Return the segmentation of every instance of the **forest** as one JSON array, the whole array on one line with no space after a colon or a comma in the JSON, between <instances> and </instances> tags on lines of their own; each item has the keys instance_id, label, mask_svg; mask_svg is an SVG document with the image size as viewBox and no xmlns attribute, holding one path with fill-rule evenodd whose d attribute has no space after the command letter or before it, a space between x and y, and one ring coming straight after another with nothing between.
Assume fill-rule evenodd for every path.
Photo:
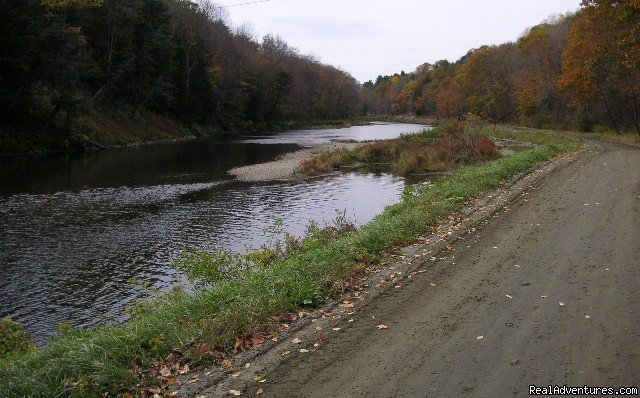
<instances>
[{"instance_id":1,"label":"forest","mask_svg":"<svg viewBox=\"0 0 640 398\"><path fill-rule=\"evenodd\" d=\"M360 111L357 81L346 72L320 62L312 56L301 55L278 37L266 36L260 41L254 39L250 29L229 27L225 9L207 1L161 0L0 0L0 148L6 152L36 145L60 147L82 145L88 140L99 140L101 128L127 134L125 130L148 129L184 130L194 133L230 132L277 128L292 121L348 118ZM150 137L142 135L131 139Z\"/></svg>"},{"instance_id":2,"label":"forest","mask_svg":"<svg viewBox=\"0 0 640 398\"><path fill-rule=\"evenodd\" d=\"M552 127L585 131L608 129L618 132L629 131L640 132L640 1L585 0L578 12L550 18L544 22L527 30L517 41L500 45L484 46L470 51L455 63L444 60L421 65L414 72L383 76L363 84L361 91L365 112L373 114L413 114L447 118L473 113L496 123L511 123L536 127Z\"/></svg>"},{"instance_id":3,"label":"forest","mask_svg":"<svg viewBox=\"0 0 640 398\"><path fill-rule=\"evenodd\" d=\"M231 28L225 9L207 0L196 2L183 0L0 0L0 152L17 152L38 148L61 149L142 141L186 135L273 130L298 126L305 122L385 115L417 115L445 119L472 113L493 122L588 131L640 132L640 0L584 0L579 11L551 18L525 31L517 41L474 49L455 62L444 60L420 65L415 71L385 76L360 84L348 73L303 54L274 35L257 40L249 28Z\"/></svg>"}]
</instances>

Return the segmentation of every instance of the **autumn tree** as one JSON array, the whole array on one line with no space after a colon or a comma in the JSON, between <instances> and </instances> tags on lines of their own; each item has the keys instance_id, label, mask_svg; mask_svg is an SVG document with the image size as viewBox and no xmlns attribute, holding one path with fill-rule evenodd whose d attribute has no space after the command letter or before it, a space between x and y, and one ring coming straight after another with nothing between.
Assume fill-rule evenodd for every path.
<instances>
[{"instance_id":1,"label":"autumn tree","mask_svg":"<svg viewBox=\"0 0 640 398\"><path fill-rule=\"evenodd\" d=\"M31 0L17 1L0 0L0 112L3 117L0 123L0 143L31 140L27 135L39 131L41 136L51 136L58 146L73 136L81 137L90 131L92 123L82 122L100 115L143 121L150 115L163 115L181 121L186 127L199 130L244 131L259 128L276 128L293 121L354 116L361 109L358 82L346 72L320 62L313 57L300 54L279 38L269 36L258 42L248 29L232 29L227 22L224 10L209 1L169 0Z\"/></svg>"},{"instance_id":2,"label":"autumn tree","mask_svg":"<svg viewBox=\"0 0 640 398\"><path fill-rule=\"evenodd\" d=\"M640 44L638 34L640 23L640 1L584 0L582 12L576 18L564 55L564 62L560 81L562 86L571 96L575 106L593 113L602 124L608 124L619 132L625 127L632 126L640 135L640 64L638 55Z\"/></svg>"}]
</instances>

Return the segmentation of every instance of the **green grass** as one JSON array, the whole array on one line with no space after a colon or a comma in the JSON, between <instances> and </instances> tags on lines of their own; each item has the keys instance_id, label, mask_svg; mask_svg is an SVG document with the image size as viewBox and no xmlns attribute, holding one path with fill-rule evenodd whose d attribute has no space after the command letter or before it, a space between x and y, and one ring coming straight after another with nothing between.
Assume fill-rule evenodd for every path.
<instances>
[{"instance_id":1,"label":"green grass","mask_svg":"<svg viewBox=\"0 0 640 398\"><path fill-rule=\"evenodd\" d=\"M574 146L551 133L531 133L530 141L537 141L539 146L519 152L512 157L499 159L480 166L462 167L454 176L436 181L434 185L416 195L407 195L404 201L390 207L373 221L355 232L329 239L307 239L299 250L267 267L251 268L237 277L220 283L191 297L176 292L151 305L141 306L133 313L130 321L121 326L100 327L64 333L46 346L17 359L0 364L0 391L8 397L37 397L98 396L107 392L113 395L136 390L136 386L153 384L155 378L135 370L148 368L172 353L178 354L182 362L197 363L220 360L220 350L232 348L238 336L246 336L278 315L301 307L318 305L337 291L366 264L375 263L383 253L391 251L397 246L411 243L429 232L445 217L462 209L469 200L497 187L517 174L564 151L571 150Z\"/></svg>"},{"instance_id":2,"label":"green grass","mask_svg":"<svg viewBox=\"0 0 640 398\"><path fill-rule=\"evenodd\" d=\"M31 337L23 326L15 322L10 318L0 319L0 361L9 361L12 357L26 354L27 353L35 348L35 344Z\"/></svg>"}]
</instances>

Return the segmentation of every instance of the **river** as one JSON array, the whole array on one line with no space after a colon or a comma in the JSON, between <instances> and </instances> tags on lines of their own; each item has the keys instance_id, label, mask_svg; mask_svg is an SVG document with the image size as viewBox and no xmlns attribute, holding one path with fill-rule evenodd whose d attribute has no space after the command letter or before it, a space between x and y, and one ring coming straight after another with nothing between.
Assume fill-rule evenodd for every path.
<instances>
[{"instance_id":1,"label":"river","mask_svg":"<svg viewBox=\"0 0 640 398\"><path fill-rule=\"evenodd\" d=\"M237 252L273 244L273 237L264 235L264 229L281 219L287 232L300 235L311 220L325 225L341 213L358 226L368 222L391 204L400 200L404 179L384 174L346 173L297 182L240 183L226 173L233 167L264 162L301 147L313 146L337 139L370 140L393 138L403 133L420 131L426 126L402 124L373 124L342 129L302 130L230 140L206 139L116 149L97 153L0 158L0 318L8 316L25 325L39 344L45 343L55 332L58 324L67 323L75 327L121 322L127 319L127 305L133 301L149 299L157 291L165 292L187 281L172 265L182 249L210 245Z\"/></svg>"}]
</instances>

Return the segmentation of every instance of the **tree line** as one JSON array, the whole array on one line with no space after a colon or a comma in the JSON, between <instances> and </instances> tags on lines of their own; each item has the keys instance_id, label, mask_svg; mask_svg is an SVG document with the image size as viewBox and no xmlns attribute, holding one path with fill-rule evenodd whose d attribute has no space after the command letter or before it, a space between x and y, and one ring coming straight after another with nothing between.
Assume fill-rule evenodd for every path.
<instances>
[{"instance_id":1,"label":"tree line","mask_svg":"<svg viewBox=\"0 0 640 398\"><path fill-rule=\"evenodd\" d=\"M335 119L352 117L360 112L358 82L348 73L320 62L312 56L302 55L278 37L269 36L257 41L248 29L233 29L226 20L224 9L206 1L166 0L0 0L0 129L26 135L40 133L67 136L79 130L78 116L105 113L115 110L133 119L142 119L147 111L178 119L188 127L204 126L217 131L235 131L268 128L293 120Z\"/></svg>"},{"instance_id":2,"label":"tree line","mask_svg":"<svg viewBox=\"0 0 640 398\"><path fill-rule=\"evenodd\" d=\"M415 72L383 76L363 84L361 91L365 112L373 114L401 114L412 113L440 118L459 117L466 113L473 113L490 120L541 127L558 127L588 130L602 126L618 131L635 131L640 135L640 0L584 0L578 12L552 18L527 30L516 42L481 47L470 51L456 62L440 61L419 66Z\"/></svg>"}]
</instances>

